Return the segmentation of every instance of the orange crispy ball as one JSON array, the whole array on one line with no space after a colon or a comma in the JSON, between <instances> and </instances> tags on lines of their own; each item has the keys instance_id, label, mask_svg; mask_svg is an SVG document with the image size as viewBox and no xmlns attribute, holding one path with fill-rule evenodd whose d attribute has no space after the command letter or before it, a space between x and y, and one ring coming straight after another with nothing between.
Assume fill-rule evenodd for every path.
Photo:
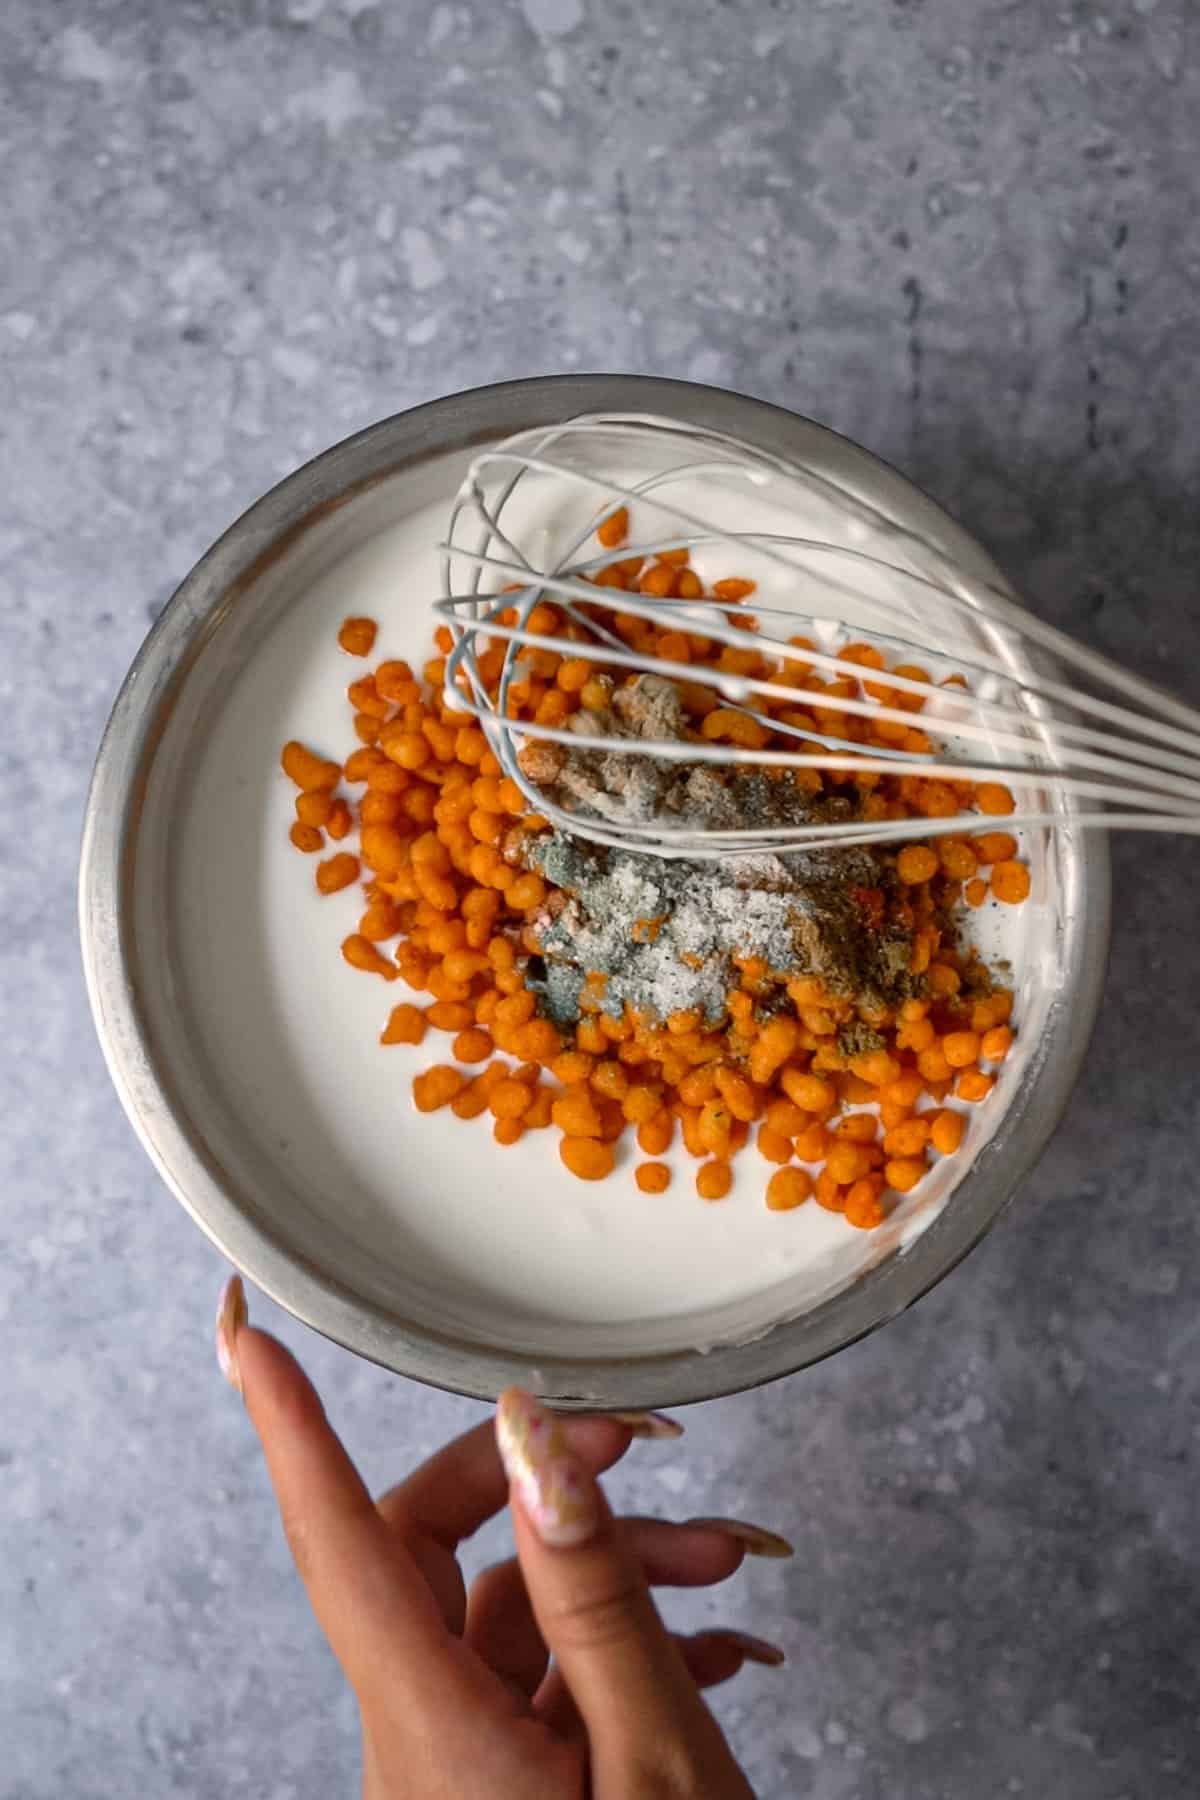
<instances>
[{"instance_id":1,"label":"orange crispy ball","mask_svg":"<svg viewBox=\"0 0 1200 1800\"><path fill-rule=\"evenodd\" d=\"M853 1183L846 1193L844 1215L848 1224L858 1229L871 1230L883 1222L886 1212L882 1194L882 1181L876 1176L868 1176Z\"/></svg>"},{"instance_id":2,"label":"orange crispy ball","mask_svg":"<svg viewBox=\"0 0 1200 1800\"><path fill-rule=\"evenodd\" d=\"M888 1185L901 1194L911 1191L923 1177L926 1171L926 1164L923 1158L892 1158L885 1165L885 1175Z\"/></svg>"},{"instance_id":3,"label":"orange crispy ball","mask_svg":"<svg viewBox=\"0 0 1200 1800\"><path fill-rule=\"evenodd\" d=\"M778 1164L786 1164L790 1162L793 1154L793 1146L790 1138L776 1131L768 1124L764 1124L759 1130L756 1141L759 1152L766 1160Z\"/></svg>"},{"instance_id":4,"label":"orange crispy ball","mask_svg":"<svg viewBox=\"0 0 1200 1800\"><path fill-rule=\"evenodd\" d=\"M297 820L304 825L323 828L327 823L334 803L331 792L316 790L309 792L302 792L296 797L295 806Z\"/></svg>"},{"instance_id":5,"label":"orange crispy ball","mask_svg":"<svg viewBox=\"0 0 1200 1800\"><path fill-rule=\"evenodd\" d=\"M975 801L980 812L992 816L1007 816L1015 811L1015 803L1012 793L1006 786L996 783L984 783L977 786L975 792Z\"/></svg>"},{"instance_id":6,"label":"orange crispy ball","mask_svg":"<svg viewBox=\"0 0 1200 1800\"><path fill-rule=\"evenodd\" d=\"M327 792L336 787L341 777L341 769L337 763L321 758L301 744L294 740L286 744L281 754L281 765L285 774L304 792Z\"/></svg>"},{"instance_id":7,"label":"orange crispy ball","mask_svg":"<svg viewBox=\"0 0 1200 1800\"><path fill-rule=\"evenodd\" d=\"M450 1103L451 1109L455 1116L463 1120L474 1119L487 1110L487 1093L480 1080L477 1079L468 1083Z\"/></svg>"},{"instance_id":8,"label":"orange crispy ball","mask_svg":"<svg viewBox=\"0 0 1200 1800\"><path fill-rule=\"evenodd\" d=\"M994 865L1016 857L1017 841L1011 834L1002 832L980 834L971 840L971 846L980 864L986 866Z\"/></svg>"},{"instance_id":9,"label":"orange crispy ball","mask_svg":"<svg viewBox=\"0 0 1200 1800\"><path fill-rule=\"evenodd\" d=\"M939 1153L945 1155L953 1154L960 1147L965 1127L965 1120L962 1114L950 1109L945 1109L935 1114L930 1129L930 1142Z\"/></svg>"},{"instance_id":10,"label":"orange crispy ball","mask_svg":"<svg viewBox=\"0 0 1200 1800\"><path fill-rule=\"evenodd\" d=\"M705 1163L698 1171L696 1177L696 1190L700 1197L708 1201L715 1201L724 1198L729 1193L732 1183L732 1171L728 1162L724 1160L715 1160Z\"/></svg>"},{"instance_id":11,"label":"orange crispy ball","mask_svg":"<svg viewBox=\"0 0 1200 1800\"><path fill-rule=\"evenodd\" d=\"M599 526L596 534L599 541L605 548L614 548L623 544L628 534L629 522L628 509L624 506L618 506Z\"/></svg>"},{"instance_id":12,"label":"orange crispy ball","mask_svg":"<svg viewBox=\"0 0 1200 1800\"><path fill-rule=\"evenodd\" d=\"M578 1178L589 1181L602 1179L612 1172L615 1162L612 1146L590 1137L564 1136L560 1142L559 1150L562 1163Z\"/></svg>"},{"instance_id":13,"label":"orange crispy ball","mask_svg":"<svg viewBox=\"0 0 1200 1800\"><path fill-rule=\"evenodd\" d=\"M489 1097L489 1108L496 1119L519 1119L529 1110L533 1100L533 1090L530 1085L515 1079L505 1079L496 1085Z\"/></svg>"},{"instance_id":14,"label":"orange crispy ball","mask_svg":"<svg viewBox=\"0 0 1200 1800\"><path fill-rule=\"evenodd\" d=\"M354 855L342 852L318 864L316 871L316 884L321 894L332 894L350 886L358 877L360 869L359 861Z\"/></svg>"},{"instance_id":15,"label":"orange crispy ball","mask_svg":"<svg viewBox=\"0 0 1200 1800\"><path fill-rule=\"evenodd\" d=\"M732 1159L752 1140L769 1210L787 1213L811 1197L854 1229L873 1230L923 1178L931 1155L954 1155L965 1138L965 1104L986 1100L1013 1042L1011 993L987 990L946 926L957 904L1023 903L1032 877L1009 830L907 842L874 887L855 891L865 929L901 925L910 946L911 998L891 1006L828 990L819 978L742 957L721 1020L684 1009L663 1020L610 1009L602 975L589 976L581 1019L565 1031L542 1015L525 966L562 897L529 862L529 844L547 827L503 769L482 729L442 691L451 633L439 626L436 654L417 675L406 661L388 660L349 684L347 725L359 739L343 766L293 739L280 761L296 790L292 842L310 855L357 832L357 841L317 862L315 884L328 895L362 883L361 925L341 945L349 966L415 988L429 1003L393 1007L379 1036L383 1045L420 1044L430 1027L451 1034L454 1064L428 1068L412 1082L418 1111L449 1109L463 1121L485 1115L499 1147L553 1126L564 1166L582 1180L601 1180L616 1168L616 1146L627 1130L638 1140L634 1180L641 1193L663 1193L672 1177L662 1160L679 1126L701 1198L717 1202L732 1190ZM850 669L827 681L802 654L784 660L708 641L681 611L678 629L660 631L605 604L622 589L687 602L711 595L733 606L752 595L754 583L730 577L707 589L684 548L612 560L596 574L596 608L628 646L698 670L680 692L692 729L707 741L752 750L781 742L772 720L858 742L936 754L936 722L907 725L822 708L821 693L870 699L918 715L926 696L890 688L884 652L864 642L841 652ZM587 656L533 648L512 691L510 714L558 727L577 711L607 710L626 674ZM986 819L1008 817L1017 806L1008 787L864 773L857 779L867 819L949 818L972 807ZM781 699L764 701L760 723L699 680L712 672L777 680ZM539 635L584 635L555 605L539 604L528 623ZM366 657L375 645L373 620L347 619L338 635L346 652ZM629 535L629 510L619 506L596 529L601 546L616 551ZM807 770L788 776L806 794L843 790L851 778ZM841 1046L857 1020L878 1034L877 1047L854 1055ZM495 693L504 651L483 644L480 672ZM653 943L663 920L633 921L634 941ZM914 664L893 671L925 686L936 679ZM529 777L553 783L556 769Z\"/></svg>"},{"instance_id":16,"label":"orange crispy ball","mask_svg":"<svg viewBox=\"0 0 1200 1800\"><path fill-rule=\"evenodd\" d=\"M553 1122L565 1136L599 1138L602 1132L602 1118L595 1100L585 1089L573 1088L566 1091L563 1096L552 1102L551 1114Z\"/></svg>"},{"instance_id":17,"label":"orange crispy ball","mask_svg":"<svg viewBox=\"0 0 1200 1800\"><path fill-rule=\"evenodd\" d=\"M789 1211L801 1205L813 1192L812 1180L807 1171L797 1167L790 1166L777 1170L771 1177L766 1189L766 1206L773 1211Z\"/></svg>"},{"instance_id":18,"label":"orange crispy ball","mask_svg":"<svg viewBox=\"0 0 1200 1800\"><path fill-rule=\"evenodd\" d=\"M367 657L373 648L377 633L377 625L372 619L360 617L349 617L343 623L338 633L338 642L342 649L349 654L360 657Z\"/></svg>"},{"instance_id":19,"label":"orange crispy ball","mask_svg":"<svg viewBox=\"0 0 1200 1800\"><path fill-rule=\"evenodd\" d=\"M425 1018L420 1009L408 1002L394 1008L380 1037L380 1042L387 1045L402 1044L420 1044L424 1039L427 1027Z\"/></svg>"},{"instance_id":20,"label":"orange crispy ball","mask_svg":"<svg viewBox=\"0 0 1200 1800\"><path fill-rule=\"evenodd\" d=\"M451 1103L465 1086L465 1078L459 1070L442 1064L416 1076L412 1084L413 1099L418 1112L433 1112Z\"/></svg>"},{"instance_id":21,"label":"orange crispy ball","mask_svg":"<svg viewBox=\"0 0 1200 1800\"><path fill-rule=\"evenodd\" d=\"M398 979L399 968L383 957L374 944L360 934L352 934L343 941L342 952L345 961L352 967L365 972L378 974L388 981Z\"/></svg>"},{"instance_id":22,"label":"orange crispy ball","mask_svg":"<svg viewBox=\"0 0 1200 1800\"><path fill-rule=\"evenodd\" d=\"M975 850L962 839L941 839L938 851L942 868L946 874L955 880L967 881L975 876L979 864Z\"/></svg>"},{"instance_id":23,"label":"orange crispy ball","mask_svg":"<svg viewBox=\"0 0 1200 1800\"><path fill-rule=\"evenodd\" d=\"M330 837L337 841L347 836L352 826L352 821L348 805L344 799L338 798L332 802L326 828Z\"/></svg>"},{"instance_id":24,"label":"orange crispy ball","mask_svg":"<svg viewBox=\"0 0 1200 1800\"><path fill-rule=\"evenodd\" d=\"M666 1165L658 1162L647 1162L639 1165L634 1173L638 1188L645 1193L663 1193L670 1184L670 1170Z\"/></svg>"},{"instance_id":25,"label":"orange crispy ball","mask_svg":"<svg viewBox=\"0 0 1200 1800\"><path fill-rule=\"evenodd\" d=\"M938 871L939 861L936 851L926 845L911 845L901 851L897 859L896 868L898 878L908 886L929 882Z\"/></svg>"},{"instance_id":26,"label":"orange crispy ball","mask_svg":"<svg viewBox=\"0 0 1200 1800\"><path fill-rule=\"evenodd\" d=\"M647 1156L656 1157L664 1153L670 1146L674 1133L674 1120L669 1112L663 1110L637 1126L636 1134L638 1146Z\"/></svg>"},{"instance_id":27,"label":"orange crispy ball","mask_svg":"<svg viewBox=\"0 0 1200 1800\"><path fill-rule=\"evenodd\" d=\"M1030 872L1026 865L1016 860L1004 860L993 866L990 885L992 893L996 899L1007 904L1020 904L1027 899L1031 889Z\"/></svg>"},{"instance_id":28,"label":"orange crispy ball","mask_svg":"<svg viewBox=\"0 0 1200 1800\"><path fill-rule=\"evenodd\" d=\"M942 1052L947 1063L953 1068L964 1068L975 1063L980 1055L980 1037L976 1032L968 1030L947 1033L942 1042Z\"/></svg>"}]
</instances>

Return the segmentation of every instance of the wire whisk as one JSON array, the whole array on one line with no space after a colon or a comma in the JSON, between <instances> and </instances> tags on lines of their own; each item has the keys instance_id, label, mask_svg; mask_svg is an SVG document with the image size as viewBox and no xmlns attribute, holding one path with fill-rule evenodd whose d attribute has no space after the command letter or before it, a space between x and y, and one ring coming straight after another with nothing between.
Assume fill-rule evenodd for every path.
<instances>
[{"instance_id":1,"label":"wire whisk","mask_svg":"<svg viewBox=\"0 0 1200 1800\"><path fill-rule=\"evenodd\" d=\"M477 719L503 770L550 825L601 845L691 859L978 833L980 812L963 809L962 786L951 810L912 818L864 817L861 806L815 809L804 798L812 776L834 775L844 796L858 777L907 776L946 786L986 783L1013 796L1007 827L1122 828L1200 834L1200 714L1026 611L1007 587L967 570L932 538L828 475L723 434L652 415L594 414L519 433L476 454L455 500L441 552L442 594L435 607L452 634L444 681L449 704ZM540 652L586 661L608 676L634 676L643 715L631 724L628 706L577 711L558 723L521 717L516 701ZM754 578L749 603L710 591L667 599L629 587L622 572L684 551L696 569ZM796 806L742 811L677 803L684 783L691 798L762 771L792 771ZM714 741L667 701L707 689L734 723L732 740ZM666 633L722 646L718 663L646 651ZM609 772L604 782L564 784L561 773L585 759ZM596 530L627 518L633 535L604 547Z\"/></svg>"}]
</instances>

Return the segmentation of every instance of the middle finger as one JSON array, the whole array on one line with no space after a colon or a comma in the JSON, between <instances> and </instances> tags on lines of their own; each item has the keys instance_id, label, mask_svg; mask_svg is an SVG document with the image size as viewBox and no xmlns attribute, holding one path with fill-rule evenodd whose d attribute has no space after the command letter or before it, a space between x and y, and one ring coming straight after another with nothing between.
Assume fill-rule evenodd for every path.
<instances>
[{"instance_id":1,"label":"middle finger","mask_svg":"<svg viewBox=\"0 0 1200 1800\"><path fill-rule=\"evenodd\" d=\"M515 1558L485 1570L473 1584L469 1598L463 1640L498 1674L532 1697L546 1673L548 1653L535 1621L519 1565ZM745 1542L716 1526L672 1522L658 1519L628 1516L620 1520L650 1586L706 1586L725 1580L737 1570L748 1550Z\"/></svg>"}]
</instances>

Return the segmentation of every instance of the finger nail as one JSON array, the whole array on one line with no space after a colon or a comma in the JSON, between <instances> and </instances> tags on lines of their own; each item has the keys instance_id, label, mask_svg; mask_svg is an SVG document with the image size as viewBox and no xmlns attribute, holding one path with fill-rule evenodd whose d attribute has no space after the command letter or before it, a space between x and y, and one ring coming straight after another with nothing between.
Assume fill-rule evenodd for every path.
<instances>
[{"instance_id":1,"label":"finger nail","mask_svg":"<svg viewBox=\"0 0 1200 1800\"><path fill-rule=\"evenodd\" d=\"M786 1655L782 1649L768 1641L738 1630L723 1629L715 1634L741 1651L746 1660L765 1666L778 1667L785 1663Z\"/></svg>"},{"instance_id":2,"label":"finger nail","mask_svg":"<svg viewBox=\"0 0 1200 1800\"><path fill-rule=\"evenodd\" d=\"M750 1555L781 1559L791 1557L795 1554L793 1545L784 1537L763 1527L747 1522L719 1517L702 1517L689 1520L690 1525L719 1531L743 1543Z\"/></svg>"},{"instance_id":3,"label":"finger nail","mask_svg":"<svg viewBox=\"0 0 1200 1800\"><path fill-rule=\"evenodd\" d=\"M583 1544L594 1535L599 1515L597 1491L592 1476L570 1451L562 1426L555 1416L524 1391L512 1387L499 1397L496 1419L496 1437L502 1461L523 1508L544 1544L563 1548Z\"/></svg>"},{"instance_id":4,"label":"finger nail","mask_svg":"<svg viewBox=\"0 0 1200 1800\"><path fill-rule=\"evenodd\" d=\"M221 1291L216 1316L215 1340L218 1364L227 1381L241 1394L242 1384L236 1344L237 1334L248 1321L248 1311L241 1277L235 1274L228 1278Z\"/></svg>"},{"instance_id":5,"label":"finger nail","mask_svg":"<svg viewBox=\"0 0 1200 1800\"><path fill-rule=\"evenodd\" d=\"M600 1415L611 1419L625 1426L635 1438L676 1439L683 1436L684 1426L673 1418L661 1412L627 1411L617 1411Z\"/></svg>"}]
</instances>

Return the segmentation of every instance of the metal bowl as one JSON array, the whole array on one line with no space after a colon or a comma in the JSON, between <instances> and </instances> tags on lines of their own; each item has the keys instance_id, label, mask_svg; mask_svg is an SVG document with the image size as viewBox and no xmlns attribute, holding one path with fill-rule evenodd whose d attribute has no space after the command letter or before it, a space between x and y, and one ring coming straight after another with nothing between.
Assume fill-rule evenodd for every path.
<instances>
[{"instance_id":1,"label":"metal bowl","mask_svg":"<svg viewBox=\"0 0 1200 1800\"><path fill-rule=\"evenodd\" d=\"M388 1303L366 1265L328 1218L317 1219L247 1129L196 1052L177 998L171 932L153 905L155 871L167 869L168 743L186 732L194 692L227 682L284 603L271 573L319 534L388 506L388 495L417 486L443 458L516 432L591 411L653 412L726 432L817 468L922 534L976 577L1000 579L986 554L930 500L871 454L807 419L737 394L646 377L593 375L520 380L451 396L381 422L321 455L261 499L218 541L181 585L146 640L121 690L99 752L86 814L80 886L81 935L89 995L103 1050L125 1109L161 1175L206 1234L250 1279L299 1318L360 1355L434 1385L489 1399L512 1380L532 1384L560 1404L600 1407L687 1403L764 1383L823 1358L895 1316L939 1281L987 1232L1034 1164L1063 1112L1089 1039L1102 987L1109 928L1109 864L1104 838L1062 825L1054 849L1071 888L1053 947L1060 982L1037 1045L995 1131L933 1223L903 1251L885 1256L839 1293L745 1341L692 1349L573 1356L540 1342L489 1344L454 1311Z\"/></svg>"}]
</instances>

